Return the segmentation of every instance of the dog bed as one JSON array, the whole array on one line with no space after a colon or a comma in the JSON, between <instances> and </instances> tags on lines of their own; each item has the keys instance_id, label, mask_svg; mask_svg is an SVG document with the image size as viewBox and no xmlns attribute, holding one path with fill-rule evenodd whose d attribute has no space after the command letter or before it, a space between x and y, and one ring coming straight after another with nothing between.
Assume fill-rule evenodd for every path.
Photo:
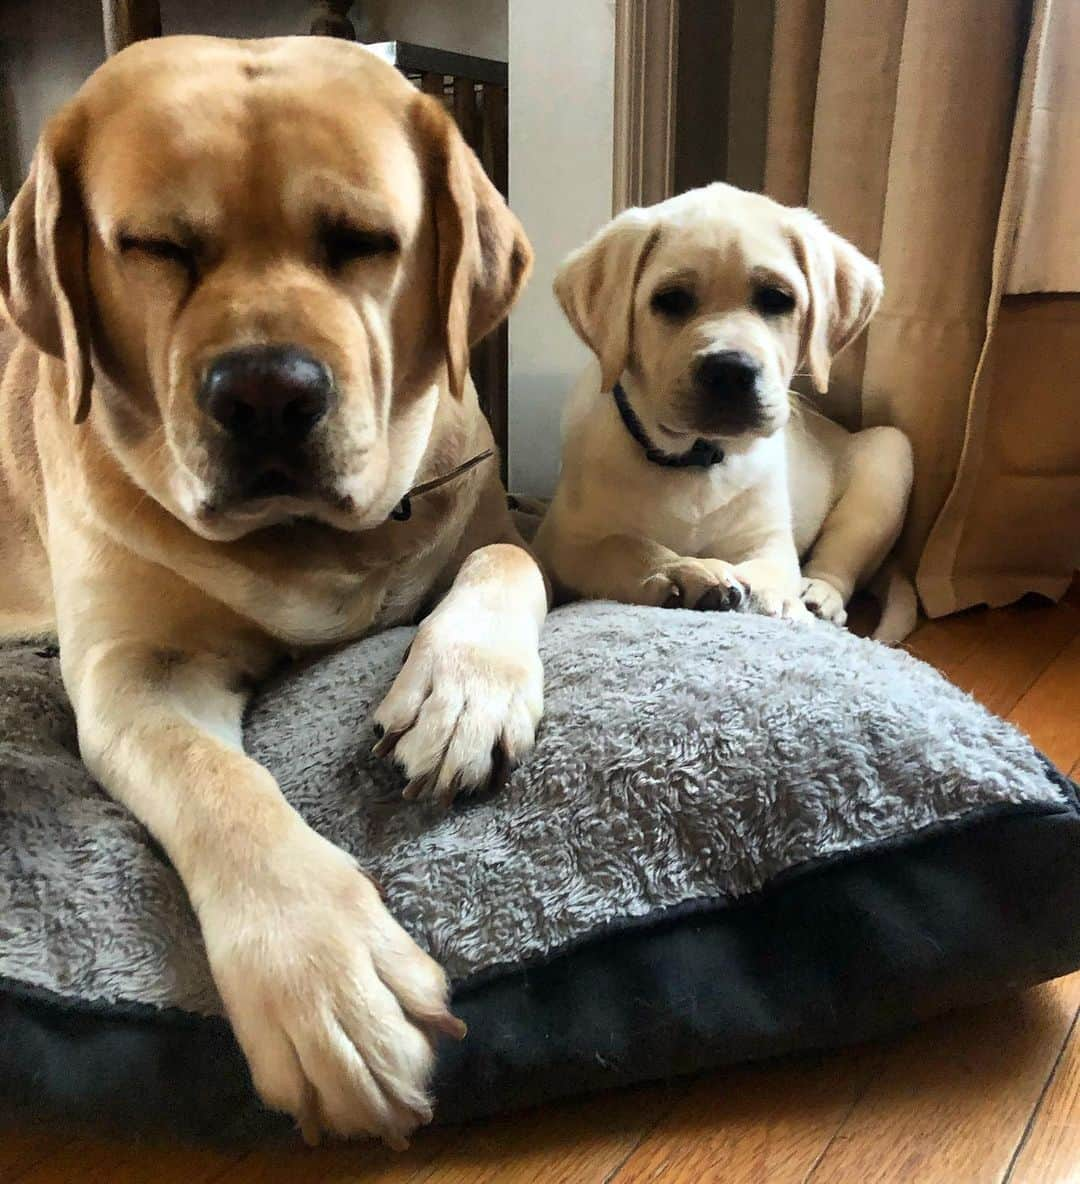
<instances>
[{"instance_id":1,"label":"dog bed","mask_svg":"<svg viewBox=\"0 0 1080 1184\"><path fill-rule=\"evenodd\" d=\"M400 776L371 756L371 714L397 671L412 631L398 628L292 671L264 690L248 716L247 743L310 822L380 878L396 917L449 970L468 1039L441 1047L436 1089L439 1120L465 1119L581 1091L875 1037L947 1008L1012 992L1080 965L1080 813L1075 790L1017 733L916 659L826 625L592 604L553 613L543 635L547 707L535 751L500 793L463 802L449 812L402 801ZM78 760L74 725L51 649L24 645L0 651L0 1110L208 1136L259 1135L288 1125L260 1107L220 1009L192 913L174 871L141 826L93 783Z\"/></svg>"}]
</instances>

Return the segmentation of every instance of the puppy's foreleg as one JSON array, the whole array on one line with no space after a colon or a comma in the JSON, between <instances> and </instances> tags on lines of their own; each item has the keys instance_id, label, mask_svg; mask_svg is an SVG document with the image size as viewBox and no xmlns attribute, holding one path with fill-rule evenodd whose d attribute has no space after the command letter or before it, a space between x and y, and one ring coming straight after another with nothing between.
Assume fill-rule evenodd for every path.
<instances>
[{"instance_id":1,"label":"puppy's foreleg","mask_svg":"<svg viewBox=\"0 0 1080 1184\"><path fill-rule=\"evenodd\" d=\"M800 584L799 564L792 526L790 504L785 472L781 468L764 484L749 491L744 502L731 517L725 537L718 542L718 550L732 561L738 578L750 587L750 608L765 615L804 619L808 614L799 598Z\"/></svg>"},{"instance_id":2,"label":"puppy's foreleg","mask_svg":"<svg viewBox=\"0 0 1080 1184\"><path fill-rule=\"evenodd\" d=\"M798 558L793 538L788 531L764 538L752 548L746 556L734 565L735 574L749 587L751 609L767 615L804 620L809 614L799 597L800 581Z\"/></svg>"},{"instance_id":3,"label":"puppy's foreleg","mask_svg":"<svg viewBox=\"0 0 1080 1184\"><path fill-rule=\"evenodd\" d=\"M880 567L899 536L904 521L913 475L912 448L905 434L890 426L862 430L851 437L843 461L848 483L827 517L804 564L802 598L815 614L843 625L846 618L845 608L855 590L865 584Z\"/></svg>"},{"instance_id":4,"label":"puppy's foreleg","mask_svg":"<svg viewBox=\"0 0 1080 1184\"><path fill-rule=\"evenodd\" d=\"M537 561L522 547L507 541L478 548L465 559L447 595L420 625L398 677L375 714L375 723L383 734L376 751L395 758L407 774L406 798L433 798L448 804L459 791L502 782L510 769L532 747L543 704L543 674L538 649L539 633L547 612L548 593Z\"/></svg>"}]
</instances>

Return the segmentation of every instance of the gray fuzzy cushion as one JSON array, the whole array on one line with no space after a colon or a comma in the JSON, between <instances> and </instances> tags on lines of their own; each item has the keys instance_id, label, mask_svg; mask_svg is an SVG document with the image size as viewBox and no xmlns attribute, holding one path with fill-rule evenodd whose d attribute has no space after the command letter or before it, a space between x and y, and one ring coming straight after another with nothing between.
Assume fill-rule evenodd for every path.
<instances>
[{"instance_id":1,"label":"gray fuzzy cushion","mask_svg":"<svg viewBox=\"0 0 1080 1184\"><path fill-rule=\"evenodd\" d=\"M393 912L460 984L480 980L507 967L569 949L618 922L655 916L687 902L743 898L794 869L867 850L1004 807L1051 810L1065 806L1063 795L1026 739L917 660L826 625L794 626L754 616L698 614L591 604L553 613L543 635L547 706L534 752L498 795L466 801L448 813L403 802L397 772L371 757L371 714L398 670L411 630L396 629L292 672L261 694L247 721L248 750L276 774L287 795L314 827L353 854L382 881ZM175 1007L207 1015L220 1011L194 919L173 869L136 821L95 786L78 761L73 721L50 652L23 647L0 652L0 976L66 998Z\"/></svg>"}]
</instances>

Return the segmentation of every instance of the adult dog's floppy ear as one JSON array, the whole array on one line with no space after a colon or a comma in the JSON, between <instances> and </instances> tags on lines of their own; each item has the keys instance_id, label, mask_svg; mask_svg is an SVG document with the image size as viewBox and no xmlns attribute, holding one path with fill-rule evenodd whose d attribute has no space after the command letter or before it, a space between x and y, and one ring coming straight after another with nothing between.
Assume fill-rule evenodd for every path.
<instances>
[{"instance_id":1,"label":"adult dog's floppy ear","mask_svg":"<svg viewBox=\"0 0 1080 1184\"><path fill-rule=\"evenodd\" d=\"M67 393L72 420L80 424L89 414L92 379L88 317L87 239L85 223L74 174L63 162L65 133L71 130L59 116L43 133L27 179L19 190L0 229L0 300L13 323L41 350L64 361L67 374Z\"/></svg>"},{"instance_id":2,"label":"adult dog's floppy ear","mask_svg":"<svg viewBox=\"0 0 1080 1184\"><path fill-rule=\"evenodd\" d=\"M851 343L865 327L875 312L883 294L883 281L879 267L845 240L828 229L822 221L807 210L797 210L790 228L792 246L807 283L809 299L802 330L800 364L807 364L816 389L820 394L827 390L832 359Z\"/></svg>"},{"instance_id":3,"label":"adult dog's floppy ear","mask_svg":"<svg viewBox=\"0 0 1080 1184\"><path fill-rule=\"evenodd\" d=\"M610 390L619 379L626 366L631 351L634 299L639 280L649 255L661 232L650 210L633 208L625 211L563 262L554 280L554 292L571 325L581 339L595 354L601 365L603 390Z\"/></svg>"},{"instance_id":4,"label":"adult dog's floppy ear","mask_svg":"<svg viewBox=\"0 0 1080 1184\"><path fill-rule=\"evenodd\" d=\"M527 279L532 265L532 250L523 229L438 100L426 95L417 95L414 118L433 202L438 254L438 303L445 334L445 349L452 394L460 399L466 383L470 348L504 320Z\"/></svg>"}]
</instances>

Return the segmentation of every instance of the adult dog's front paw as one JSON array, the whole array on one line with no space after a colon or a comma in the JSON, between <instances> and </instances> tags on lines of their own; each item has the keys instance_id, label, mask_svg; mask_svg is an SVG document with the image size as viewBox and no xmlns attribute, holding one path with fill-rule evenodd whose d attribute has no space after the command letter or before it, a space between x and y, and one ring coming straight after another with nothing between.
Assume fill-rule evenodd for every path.
<instances>
[{"instance_id":1,"label":"adult dog's front paw","mask_svg":"<svg viewBox=\"0 0 1080 1184\"><path fill-rule=\"evenodd\" d=\"M739 611L746 607L751 593L749 585L741 579L732 564L717 559L684 557L670 562L645 582L648 601L662 607L679 607L703 611Z\"/></svg>"},{"instance_id":2,"label":"adult dog's front paw","mask_svg":"<svg viewBox=\"0 0 1080 1184\"><path fill-rule=\"evenodd\" d=\"M465 1026L448 1012L448 983L439 965L420 949L388 913L374 885L345 853L298 823L298 830L263 870L244 882L201 895L199 912L211 967L233 1029L248 1061L256 1090L268 1106L294 1115L307 1142L317 1142L323 1131L342 1136L371 1135L402 1149L410 1132L433 1117L427 1090L434 1062L434 1034L441 1031L461 1038Z\"/></svg>"},{"instance_id":3,"label":"adult dog's front paw","mask_svg":"<svg viewBox=\"0 0 1080 1184\"><path fill-rule=\"evenodd\" d=\"M432 799L448 806L459 792L502 785L515 764L531 749L543 706L543 674L536 643L536 627L533 621L469 621L456 612L430 618L420 627L400 673L374 716L381 737L374 749L377 756L392 756L408 778L403 794L409 799Z\"/></svg>"}]
</instances>

